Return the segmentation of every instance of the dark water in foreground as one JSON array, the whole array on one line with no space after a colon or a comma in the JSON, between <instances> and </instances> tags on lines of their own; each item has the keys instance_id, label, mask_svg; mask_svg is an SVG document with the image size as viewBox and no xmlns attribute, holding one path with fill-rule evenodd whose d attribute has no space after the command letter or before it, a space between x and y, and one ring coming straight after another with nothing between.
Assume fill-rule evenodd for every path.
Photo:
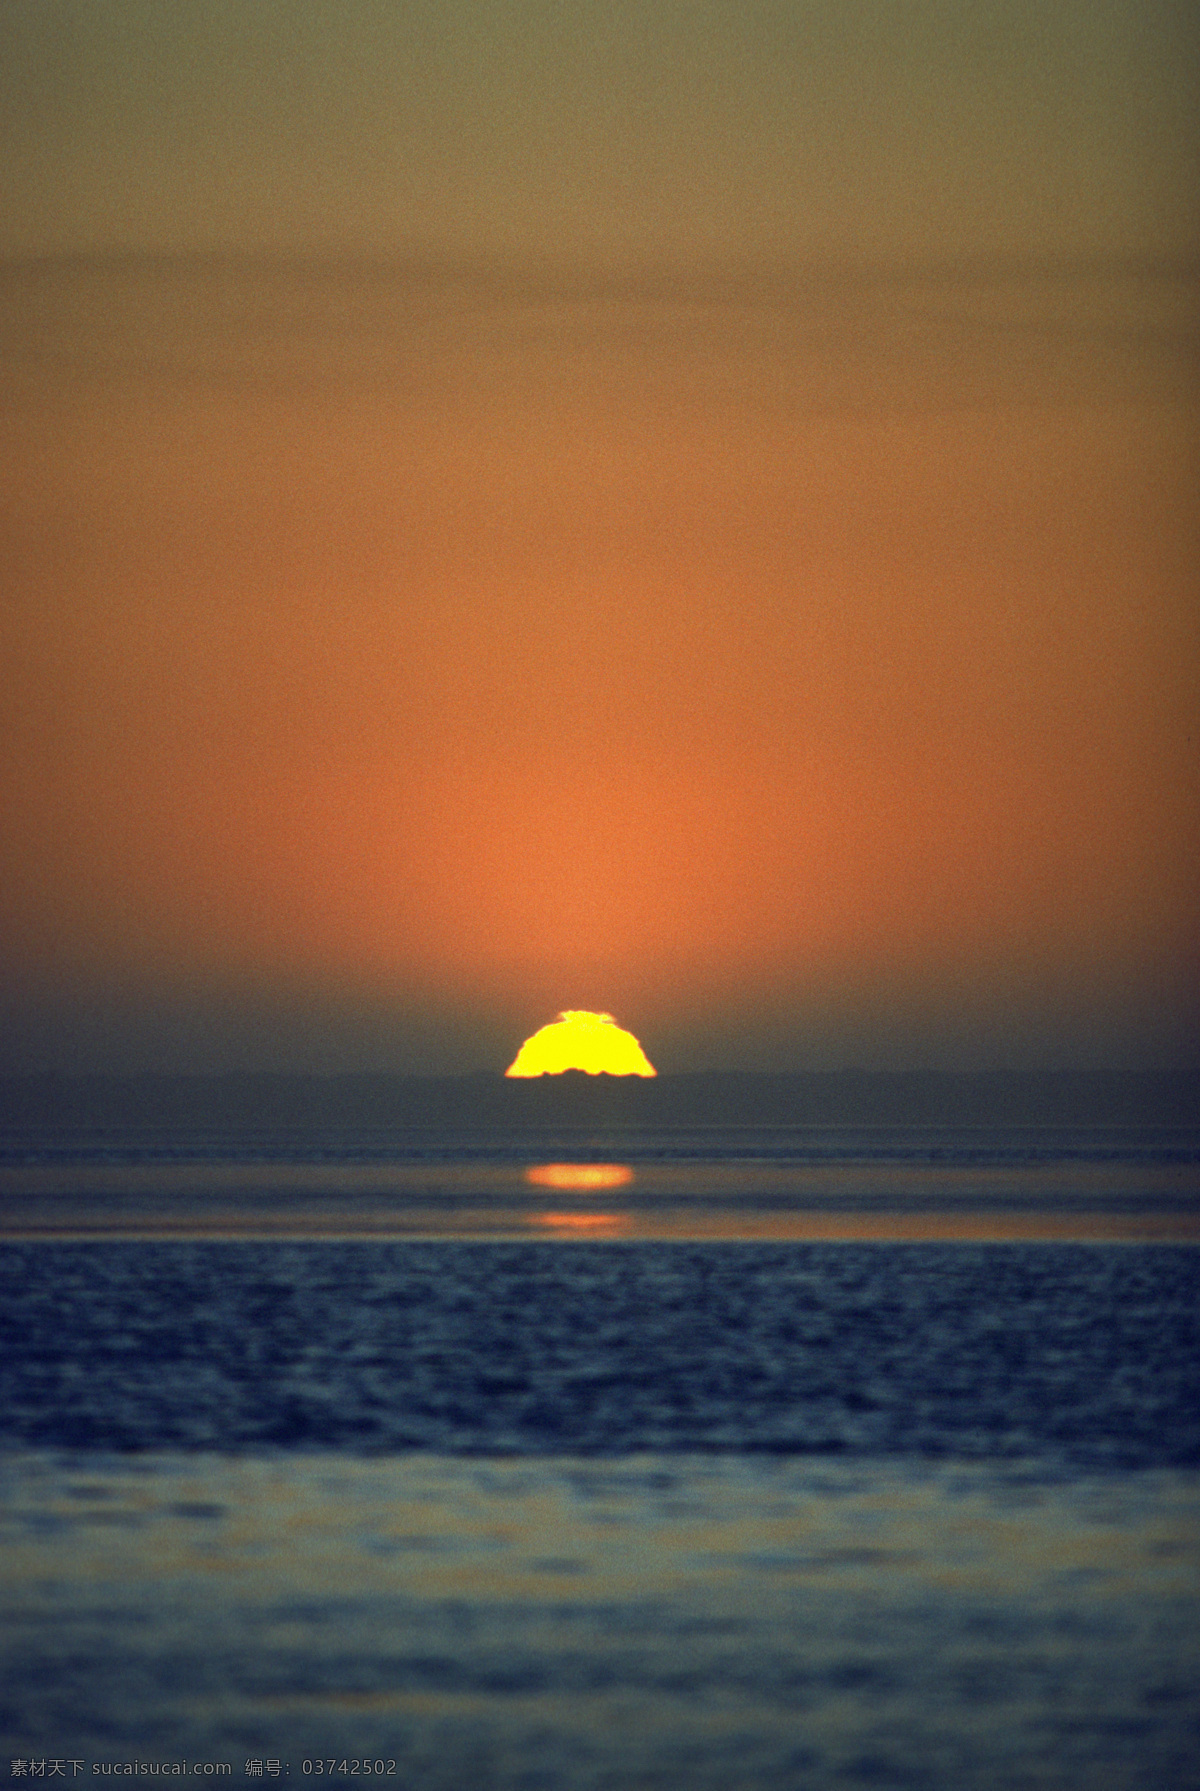
<instances>
[{"instance_id":1,"label":"dark water in foreground","mask_svg":"<svg viewBox=\"0 0 1200 1791\"><path fill-rule=\"evenodd\" d=\"M603 1454L694 1450L1013 1459L1086 1469L1200 1466L1196 1252L1186 1246L648 1243L128 1242L11 1245L0 1278L0 1435L25 1445L116 1450L424 1449L456 1454Z\"/></svg>"},{"instance_id":2,"label":"dark water in foreground","mask_svg":"<svg viewBox=\"0 0 1200 1791\"><path fill-rule=\"evenodd\" d=\"M1195 1201L1191 1160L1023 1159L842 1163L814 1200L811 1164L641 1166L634 1189L517 1194L519 1171L446 1160L408 1173L400 1212L378 1165L344 1172L358 1219L392 1235L322 1237L346 1166L269 1166L270 1188L235 1163L265 1229L292 1215L292 1235L206 1235L234 1196L209 1165L174 1162L162 1184L194 1234L127 1235L159 1171L51 1165L35 1160L0 1252L0 1758L95 1782L94 1767L226 1766L235 1782L384 1779L414 1791L756 1791L767 1787L1116 1788L1200 1787L1197 1493L1200 1488L1200 1256L1185 1242L1047 1241L1050 1218L1143 1220L1149 1194L1177 1226ZM954 1242L884 1241L890 1213L969 1213ZM1026 1241L989 1243L981 1174ZM735 1204L739 1174L777 1230L765 1242ZM803 1227L823 1197L844 1241L805 1241ZM454 1232L461 1196L476 1235L402 1235L423 1197L422 1228ZM499 1174L505 1236L476 1234ZM90 1236L50 1235L66 1204L96 1225ZM690 1186L709 1189L709 1221L685 1207ZM865 1213L876 1241L845 1241Z\"/></svg>"}]
</instances>

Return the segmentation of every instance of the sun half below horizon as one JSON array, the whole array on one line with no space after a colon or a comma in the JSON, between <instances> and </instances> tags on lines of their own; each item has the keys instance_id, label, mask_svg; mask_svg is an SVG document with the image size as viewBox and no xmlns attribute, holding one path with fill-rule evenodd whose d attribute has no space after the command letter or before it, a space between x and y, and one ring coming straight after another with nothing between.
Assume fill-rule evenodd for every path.
<instances>
[{"instance_id":1,"label":"sun half below horizon","mask_svg":"<svg viewBox=\"0 0 1200 1791\"><path fill-rule=\"evenodd\" d=\"M591 1075L602 1074L649 1077L658 1075L634 1034L618 1026L611 1014L567 1009L525 1041L505 1074L509 1077L533 1077L579 1069Z\"/></svg>"}]
</instances>

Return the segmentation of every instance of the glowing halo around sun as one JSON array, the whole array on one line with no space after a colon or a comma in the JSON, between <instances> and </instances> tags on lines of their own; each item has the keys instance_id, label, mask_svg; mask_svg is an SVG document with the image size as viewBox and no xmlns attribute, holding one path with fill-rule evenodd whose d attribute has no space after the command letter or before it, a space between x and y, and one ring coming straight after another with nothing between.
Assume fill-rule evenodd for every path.
<instances>
[{"instance_id":1,"label":"glowing halo around sun","mask_svg":"<svg viewBox=\"0 0 1200 1791\"><path fill-rule=\"evenodd\" d=\"M569 1009L527 1039L506 1072L507 1077L533 1077L579 1069L591 1075L605 1073L610 1075L652 1077L657 1074L635 1036L617 1025L611 1014Z\"/></svg>"}]
</instances>

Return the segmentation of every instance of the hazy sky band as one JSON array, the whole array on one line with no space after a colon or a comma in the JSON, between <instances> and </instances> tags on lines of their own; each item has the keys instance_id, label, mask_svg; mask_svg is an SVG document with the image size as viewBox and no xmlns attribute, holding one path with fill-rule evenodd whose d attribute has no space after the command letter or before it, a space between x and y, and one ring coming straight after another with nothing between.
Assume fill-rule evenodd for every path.
<instances>
[{"instance_id":1,"label":"hazy sky band","mask_svg":"<svg viewBox=\"0 0 1200 1791\"><path fill-rule=\"evenodd\" d=\"M19 251L88 247L433 247L471 254L537 250L689 264L696 255L892 259L919 255L1190 250L1195 243L1197 36L1192 8L1165 0L879 4L874 0L727 0L706 4L489 4L474 0L202 0L166 10L153 0L7 0L0 23L0 112L9 196L3 241Z\"/></svg>"}]
</instances>

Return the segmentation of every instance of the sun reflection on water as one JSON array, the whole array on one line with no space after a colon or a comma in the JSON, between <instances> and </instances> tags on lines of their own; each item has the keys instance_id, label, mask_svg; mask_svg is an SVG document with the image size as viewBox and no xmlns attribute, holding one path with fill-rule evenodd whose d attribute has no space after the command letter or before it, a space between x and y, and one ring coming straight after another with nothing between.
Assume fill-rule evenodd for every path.
<instances>
[{"instance_id":1,"label":"sun reflection on water","mask_svg":"<svg viewBox=\"0 0 1200 1791\"><path fill-rule=\"evenodd\" d=\"M550 1163L531 1166L525 1170L525 1180L534 1186L558 1189L592 1190L628 1186L634 1179L633 1170L628 1165L612 1163Z\"/></svg>"},{"instance_id":2,"label":"sun reflection on water","mask_svg":"<svg viewBox=\"0 0 1200 1791\"><path fill-rule=\"evenodd\" d=\"M598 1235L611 1235L628 1230L632 1224L631 1214L619 1212L600 1212L548 1213L530 1214L531 1223L565 1234Z\"/></svg>"}]
</instances>

